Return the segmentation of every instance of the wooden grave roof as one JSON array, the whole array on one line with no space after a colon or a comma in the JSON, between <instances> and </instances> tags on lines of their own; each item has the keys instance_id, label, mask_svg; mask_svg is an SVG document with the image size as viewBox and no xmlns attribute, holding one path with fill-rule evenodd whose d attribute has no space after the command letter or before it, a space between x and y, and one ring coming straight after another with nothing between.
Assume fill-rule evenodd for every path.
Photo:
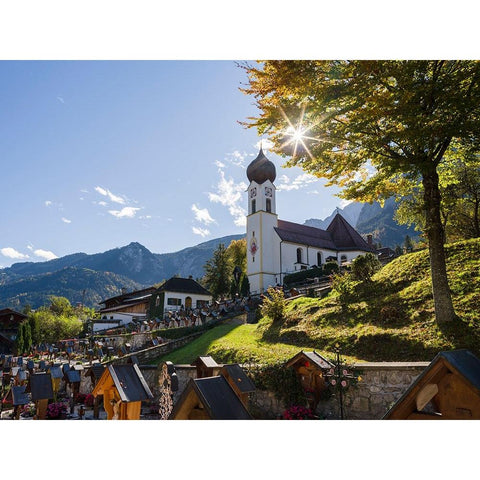
<instances>
[{"instance_id":1,"label":"wooden grave roof","mask_svg":"<svg viewBox=\"0 0 480 480\"><path fill-rule=\"evenodd\" d=\"M148 386L137 364L124 364L122 365L108 365L94 389L93 394L95 395L103 393L103 386L108 380L110 376L123 402L135 402L153 398L153 395Z\"/></svg>"},{"instance_id":2,"label":"wooden grave roof","mask_svg":"<svg viewBox=\"0 0 480 480\"><path fill-rule=\"evenodd\" d=\"M196 366L201 365L207 368L212 368L219 367L219 366L215 360L210 356L200 356L192 362L191 366Z\"/></svg>"},{"instance_id":3,"label":"wooden grave roof","mask_svg":"<svg viewBox=\"0 0 480 480\"><path fill-rule=\"evenodd\" d=\"M60 367L61 366L55 365L54 365L49 368L49 372L52 378L63 378L63 376L64 376Z\"/></svg>"},{"instance_id":4,"label":"wooden grave roof","mask_svg":"<svg viewBox=\"0 0 480 480\"><path fill-rule=\"evenodd\" d=\"M182 409L183 404L192 394L196 395L211 419L216 420L251 420L252 418L242 402L228 382L223 376L210 377L197 379L192 378L174 407L169 418L174 419L179 411Z\"/></svg>"},{"instance_id":5,"label":"wooden grave roof","mask_svg":"<svg viewBox=\"0 0 480 480\"><path fill-rule=\"evenodd\" d=\"M100 379L105 369L104 365L98 362L96 362L91 365L87 370L85 374L85 376L89 376L95 378L96 380Z\"/></svg>"},{"instance_id":6,"label":"wooden grave roof","mask_svg":"<svg viewBox=\"0 0 480 480\"><path fill-rule=\"evenodd\" d=\"M385 415L383 419L480 419L480 359L467 350L440 352ZM433 408L429 409L430 404Z\"/></svg>"},{"instance_id":7,"label":"wooden grave roof","mask_svg":"<svg viewBox=\"0 0 480 480\"><path fill-rule=\"evenodd\" d=\"M73 369L72 369L68 371L67 370L66 375L67 379L69 383L80 383L81 380L80 371Z\"/></svg>"},{"instance_id":8,"label":"wooden grave roof","mask_svg":"<svg viewBox=\"0 0 480 480\"><path fill-rule=\"evenodd\" d=\"M35 373L30 376L30 384L32 399L34 401L46 399L53 399L54 396L51 378L53 377L48 373Z\"/></svg>"},{"instance_id":9,"label":"wooden grave roof","mask_svg":"<svg viewBox=\"0 0 480 480\"><path fill-rule=\"evenodd\" d=\"M219 373L225 377L229 377L241 393L249 393L255 391L255 386L253 382L247 375L243 369L237 364L228 364L223 366Z\"/></svg>"},{"instance_id":10,"label":"wooden grave roof","mask_svg":"<svg viewBox=\"0 0 480 480\"><path fill-rule=\"evenodd\" d=\"M297 354L286 362L286 367L290 367L294 365L301 360L310 362L314 365L323 370L328 370L334 366L330 361L326 359L315 351L307 352L302 350Z\"/></svg>"},{"instance_id":11,"label":"wooden grave roof","mask_svg":"<svg viewBox=\"0 0 480 480\"><path fill-rule=\"evenodd\" d=\"M21 405L25 405L29 403L30 401L30 397L26 391L26 386L24 385L22 386L13 386L11 390L12 394L13 402L13 406Z\"/></svg>"}]
</instances>

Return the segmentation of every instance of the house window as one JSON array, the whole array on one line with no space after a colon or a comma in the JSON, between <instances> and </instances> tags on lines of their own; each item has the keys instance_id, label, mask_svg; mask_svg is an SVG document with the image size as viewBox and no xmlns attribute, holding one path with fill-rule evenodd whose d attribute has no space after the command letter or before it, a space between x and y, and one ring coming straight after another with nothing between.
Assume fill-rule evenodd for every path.
<instances>
[{"instance_id":1,"label":"house window","mask_svg":"<svg viewBox=\"0 0 480 480\"><path fill-rule=\"evenodd\" d=\"M202 308L208 306L209 302L206 300L197 300L196 303L196 307L198 308Z\"/></svg>"},{"instance_id":2,"label":"house window","mask_svg":"<svg viewBox=\"0 0 480 480\"><path fill-rule=\"evenodd\" d=\"M321 252L317 252L317 266L321 266L322 262L322 257Z\"/></svg>"},{"instance_id":3,"label":"house window","mask_svg":"<svg viewBox=\"0 0 480 480\"><path fill-rule=\"evenodd\" d=\"M160 297L158 294L155 301L155 306L158 307L160 303Z\"/></svg>"},{"instance_id":4,"label":"house window","mask_svg":"<svg viewBox=\"0 0 480 480\"><path fill-rule=\"evenodd\" d=\"M341 263L347 262L347 257L346 255L342 255L341 258Z\"/></svg>"},{"instance_id":5,"label":"house window","mask_svg":"<svg viewBox=\"0 0 480 480\"><path fill-rule=\"evenodd\" d=\"M181 304L181 299L179 298L175 298L171 297L173 298L168 298L167 303L168 305L173 306L180 306Z\"/></svg>"},{"instance_id":6,"label":"house window","mask_svg":"<svg viewBox=\"0 0 480 480\"><path fill-rule=\"evenodd\" d=\"M252 214L256 213L256 200L254 199L251 204L252 206Z\"/></svg>"},{"instance_id":7,"label":"house window","mask_svg":"<svg viewBox=\"0 0 480 480\"><path fill-rule=\"evenodd\" d=\"M271 199L267 198L266 201L266 210L267 212L271 212Z\"/></svg>"},{"instance_id":8,"label":"house window","mask_svg":"<svg viewBox=\"0 0 480 480\"><path fill-rule=\"evenodd\" d=\"M297 252L296 250L297 256L297 263L302 263L302 250L301 248L297 248Z\"/></svg>"}]
</instances>

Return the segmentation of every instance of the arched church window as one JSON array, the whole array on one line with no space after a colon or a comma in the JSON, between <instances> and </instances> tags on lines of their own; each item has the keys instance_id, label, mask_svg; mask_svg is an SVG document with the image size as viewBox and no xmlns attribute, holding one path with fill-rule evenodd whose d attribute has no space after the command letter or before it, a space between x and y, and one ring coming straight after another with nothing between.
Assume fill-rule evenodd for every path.
<instances>
[{"instance_id":1,"label":"arched church window","mask_svg":"<svg viewBox=\"0 0 480 480\"><path fill-rule=\"evenodd\" d=\"M254 199L251 204L252 206L252 214L256 213L256 200Z\"/></svg>"},{"instance_id":2,"label":"arched church window","mask_svg":"<svg viewBox=\"0 0 480 480\"><path fill-rule=\"evenodd\" d=\"M321 252L317 252L317 266L321 266L322 262L322 257Z\"/></svg>"},{"instance_id":3,"label":"arched church window","mask_svg":"<svg viewBox=\"0 0 480 480\"><path fill-rule=\"evenodd\" d=\"M301 248L297 248L297 263L302 263L302 250Z\"/></svg>"},{"instance_id":4,"label":"arched church window","mask_svg":"<svg viewBox=\"0 0 480 480\"><path fill-rule=\"evenodd\" d=\"M266 210L267 212L271 212L271 199L267 198L266 201Z\"/></svg>"}]
</instances>

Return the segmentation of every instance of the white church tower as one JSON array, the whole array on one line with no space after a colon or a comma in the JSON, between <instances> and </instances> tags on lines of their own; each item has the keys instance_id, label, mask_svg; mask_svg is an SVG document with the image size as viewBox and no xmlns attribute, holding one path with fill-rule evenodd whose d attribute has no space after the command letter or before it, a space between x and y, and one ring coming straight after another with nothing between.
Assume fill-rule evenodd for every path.
<instances>
[{"instance_id":1,"label":"white church tower","mask_svg":"<svg viewBox=\"0 0 480 480\"><path fill-rule=\"evenodd\" d=\"M276 176L276 170L274 165L264 154L261 147L259 154L250 164L247 169L247 176L250 183L248 189L247 239L247 273L250 284L250 290L253 295L265 292L269 286L274 286L278 283L280 270L279 261L279 244L274 238L275 232L274 228L278 226L278 218L276 212L276 189L274 183Z\"/></svg>"}]
</instances>

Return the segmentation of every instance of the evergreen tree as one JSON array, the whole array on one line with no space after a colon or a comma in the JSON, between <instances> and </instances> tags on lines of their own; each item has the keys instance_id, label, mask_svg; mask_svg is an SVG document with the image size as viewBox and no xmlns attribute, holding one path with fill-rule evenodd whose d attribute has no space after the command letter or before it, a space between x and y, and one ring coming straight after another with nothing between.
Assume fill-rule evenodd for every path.
<instances>
[{"instance_id":1,"label":"evergreen tree","mask_svg":"<svg viewBox=\"0 0 480 480\"><path fill-rule=\"evenodd\" d=\"M250 295L250 286L248 276L245 274L242 279L241 284L240 290L241 294L242 297L246 297Z\"/></svg>"},{"instance_id":2,"label":"evergreen tree","mask_svg":"<svg viewBox=\"0 0 480 480\"><path fill-rule=\"evenodd\" d=\"M24 332L23 321L19 326L17 333L16 344L16 348L18 356L19 355L23 354L24 346Z\"/></svg>"},{"instance_id":3,"label":"evergreen tree","mask_svg":"<svg viewBox=\"0 0 480 480\"><path fill-rule=\"evenodd\" d=\"M413 244L411 239L409 235L406 235L405 240L405 244L404 242L405 247L405 251L408 253L412 252L413 250Z\"/></svg>"}]
</instances>

